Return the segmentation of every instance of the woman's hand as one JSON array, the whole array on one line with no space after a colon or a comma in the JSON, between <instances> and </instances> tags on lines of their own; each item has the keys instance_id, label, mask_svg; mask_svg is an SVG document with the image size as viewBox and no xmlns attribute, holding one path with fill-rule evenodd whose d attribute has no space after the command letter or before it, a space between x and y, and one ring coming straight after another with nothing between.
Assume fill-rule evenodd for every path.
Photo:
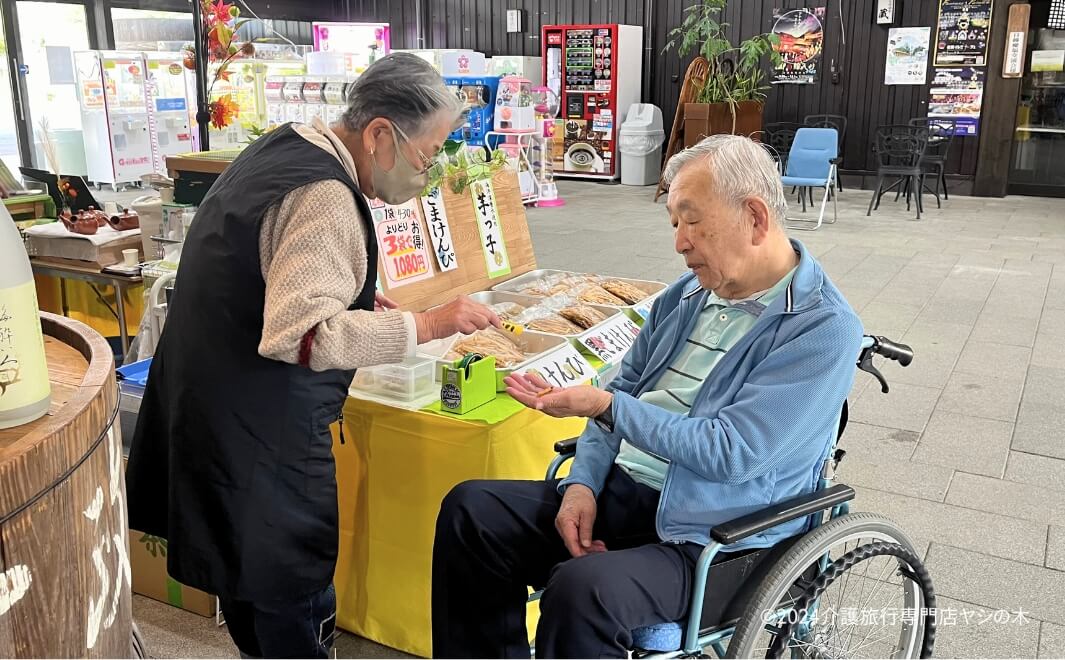
<instances>
[{"instance_id":1,"label":"woman's hand","mask_svg":"<svg viewBox=\"0 0 1065 660\"><path fill-rule=\"evenodd\" d=\"M375 295L375 300L374 311L378 312L398 309L399 305L379 291L377 291Z\"/></svg>"},{"instance_id":2,"label":"woman's hand","mask_svg":"<svg viewBox=\"0 0 1065 660\"><path fill-rule=\"evenodd\" d=\"M417 342L421 344L436 339L449 337L457 333L468 334L493 326L499 328L501 324L499 317L491 308L475 302L465 296L460 296L451 302L415 315L417 330Z\"/></svg>"},{"instance_id":3,"label":"woman's hand","mask_svg":"<svg viewBox=\"0 0 1065 660\"><path fill-rule=\"evenodd\" d=\"M523 374L514 373L504 379L508 394L524 405L554 417L582 417L593 418L605 412L612 404L612 394L591 386L580 386L565 388L554 388L538 375L529 373Z\"/></svg>"}]
</instances>

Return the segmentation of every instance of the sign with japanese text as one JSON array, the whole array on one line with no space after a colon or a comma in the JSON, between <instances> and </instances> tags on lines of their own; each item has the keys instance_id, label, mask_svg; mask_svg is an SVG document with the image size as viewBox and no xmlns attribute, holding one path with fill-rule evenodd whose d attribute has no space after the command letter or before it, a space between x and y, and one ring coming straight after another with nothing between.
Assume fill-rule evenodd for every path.
<instances>
[{"instance_id":1,"label":"sign with japanese text","mask_svg":"<svg viewBox=\"0 0 1065 660\"><path fill-rule=\"evenodd\" d=\"M931 28L927 27L908 27L889 29L885 75L885 85L923 85L926 81Z\"/></svg>"},{"instance_id":2,"label":"sign with japanese text","mask_svg":"<svg viewBox=\"0 0 1065 660\"><path fill-rule=\"evenodd\" d=\"M594 380L598 377L598 373L578 351L571 344L538 359L522 369L523 373L534 373L538 375L554 387L566 387L584 384Z\"/></svg>"},{"instance_id":3,"label":"sign with japanese text","mask_svg":"<svg viewBox=\"0 0 1065 660\"><path fill-rule=\"evenodd\" d=\"M1024 72L1027 40L1031 8L1029 4L1013 4L1009 9L1006 44L1002 68L1002 78L1021 78Z\"/></svg>"},{"instance_id":4,"label":"sign with japanese text","mask_svg":"<svg viewBox=\"0 0 1065 660\"><path fill-rule=\"evenodd\" d=\"M426 279L433 276L430 254L426 244L417 210L417 203L413 200L397 206L388 205L378 200L368 200L372 211L376 236L379 247L379 260L385 273L387 287L393 288Z\"/></svg>"},{"instance_id":5,"label":"sign with japanese text","mask_svg":"<svg viewBox=\"0 0 1065 660\"><path fill-rule=\"evenodd\" d=\"M877 0L876 24L890 24L894 22L895 18L895 0Z\"/></svg>"},{"instance_id":6,"label":"sign with japanese text","mask_svg":"<svg viewBox=\"0 0 1065 660\"><path fill-rule=\"evenodd\" d=\"M817 78L817 71L823 48L825 7L817 7L812 9L774 9L771 32L778 37L779 41L774 47L780 57L780 64L774 66L772 84L813 84Z\"/></svg>"},{"instance_id":7,"label":"sign with japanese text","mask_svg":"<svg viewBox=\"0 0 1065 660\"><path fill-rule=\"evenodd\" d=\"M504 276L511 272L510 264L504 239L501 219L498 212L493 188L490 179L471 182L470 187L477 224L481 239L481 245L485 260L488 277L492 279Z\"/></svg>"},{"instance_id":8,"label":"sign with japanese text","mask_svg":"<svg viewBox=\"0 0 1065 660\"><path fill-rule=\"evenodd\" d=\"M452 238L445 207L440 188L435 186L427 195L420 198L423 211L437 263L442 272L450 271L457 269L458 265L454 242Z\"/></svg>"},{"instance_id":9,"label":"sign with japanese text","mask_svg":"<svg viewBox=\"0 0 1065 660\"><path fill-rule=\"evenodd\" d=\"M632 308L642 321L646 321L650 314L654 303L657 298L661 293L661 292L639 303Z\"/></svg>"},{"instance_id":10,"label":"sign with japanese text","mask_svg":"<svg viewBox=\"0 0 1065 660\"><path fill-rule=\"evenodd\" d=\"M992 0L940 0L938 24L936 39L934 65L938 67L961 66L971 66L982 67L986 65L986 51L988 46L992 12Z\"/></svg>"},{"instance_id":11,"label":"sign with japanese text","mask_svg":"<svg viewBox=\"0 0 1065 660\"><path fill-rule=\"evenodd\" d=\"M620 362L634 343L640 331L639 326L625 314L618 314L580 337L581 344L595 356L605 363L611 365Z\"/></svg>"},{"instance_id":12,"label":"sign with japanese text","mask_svg":"<svg viewBox=\"0 0 1065 660\"><path fill-rule=\"evenodd\" d=\"M929 94L928 116L932 118L941 117L956 121L954 134L958 136L975 136L978 132L984 92L984 70L971 67L936 69Z\"/></svg>"}]
</instances>

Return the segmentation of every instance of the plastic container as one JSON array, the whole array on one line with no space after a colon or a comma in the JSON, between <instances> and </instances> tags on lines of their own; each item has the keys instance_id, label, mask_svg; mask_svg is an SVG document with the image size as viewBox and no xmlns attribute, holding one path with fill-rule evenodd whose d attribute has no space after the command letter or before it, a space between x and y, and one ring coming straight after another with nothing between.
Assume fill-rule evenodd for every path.
<instances>
[{"instance_id":1,"label":"plastic container","mask_svg":"<svg viewBox=\"0 0 1065 660\"><path fill-rule=\"evenodd\" d=\"M657 184L660 178L662 155L662 145L665 139L661 110L656 105L639 103L631 105L620 129L618 147L621 154L621 183L625 185L644 186Z\"/></svg>"},{"instance_id":2,"label":"plastic container","mask_svg":"<svg viewBox=\"0 0 1065 660\"><path fill-rule=\"evenodd\" d=\"M401 363L358 369L351 386L353 389L365 391L374 394L403 401L411 401L432 394L436 388L436 360L432 358L415 357L408 358Z\"/></svg>"},{"instance_id":3,"label":"plastic container","mask_svg":"<svg viewBox=\"0 0 1065 660\"><path fill-rule=\"evenodd\" d=\"M116 370L119 377L119 423L121 432L124 456L128 456L135 431L151 362L150 358L123 366Z\"/></svg>"}]
</instances>

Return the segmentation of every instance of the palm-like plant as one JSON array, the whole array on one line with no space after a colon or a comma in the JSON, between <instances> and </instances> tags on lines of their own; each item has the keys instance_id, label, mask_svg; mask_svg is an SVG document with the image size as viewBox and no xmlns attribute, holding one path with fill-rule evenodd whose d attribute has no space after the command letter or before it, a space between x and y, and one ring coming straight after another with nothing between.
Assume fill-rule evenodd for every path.
<instances>
[{"instance_id":1,"label":"palm-like plant","mask_svg":"<svg viewBox=\"0 0 1065 660\"><path fill-rule=\"evenodd\" d=\"M719 14L727 6L727 0L705 0L686 9L686 15L681 25L670 32L670 40L663 50L663 54L675 46L682 57L694 52L704 57L710 64L709 75L697 99L699 103L729 103L734 116L736 105L743 101L765 101L767 88L762 61L767 55L775 65L780 62L780 55L774 48L779 42L779 37L771 33L757 34L734 47L726 34L730 24L718 21Z\"/></svg>"}]
</instances>

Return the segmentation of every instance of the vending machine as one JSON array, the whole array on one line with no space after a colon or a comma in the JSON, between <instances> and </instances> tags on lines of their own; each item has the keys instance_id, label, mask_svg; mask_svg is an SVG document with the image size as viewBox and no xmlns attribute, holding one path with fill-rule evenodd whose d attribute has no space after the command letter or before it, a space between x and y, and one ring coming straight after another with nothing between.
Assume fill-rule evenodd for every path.
<instances>
[{"instance_id":1,"label":"vending machine","mask_svg":"<svg viewBox=\"0 0 1065 660\"><path fill-rule=\"evenodd\" d=\"M266 78L264 89L264 93L266 110L266 129L272 129L285 123L286 119L284 89L287 78L276 76Z\"/></svg>"},{"instance_id":2,"label":"vending machine","mask_svg":"<svg viewBox=\"0 0 1065 660\"><path fill-rule=\"evenodd\" d=\"M500 78L492 76L444 76L445 84L464 101L464 124L453 132L449 137L453 140L463 141L472 146L484 146L486 135L494 129L494 113Z\"/></svg>"},{"instance_id":3,"label":"vending machine","mask_svg":"<svg viewBox=\"0 0 1065 660\"><path fill-rule=\"evenodd\" d=\"M301 76L287 76L282 89L282 95L284 103L284 122L289 123L304 123L306 119L305 106L303 95L304 78Z\"/></svg>"},{"instance_id":4,"label":"vending machine","mask_svg":"<svg viewBox=\"0 0 1065 660\"><path fill-rule=\"evenodd\" d=\"M602 25L549 25L542 28L544 75L548 88L557 95L561 102L560 125L554 137L554 175L562 177L605 179L617 179L620 174L617 146L619 129L623 115L632 104L639 102L642 76L642 27L606 23Z\"/></svg>"},{"instance_id":5,"label":"vending machine","mask_svg":"<svg viewBox=\"0 0 1065 660\"><path fill-rule=\"evenodd\" d=\"M326 105L324 121L329 124L339 121L345 110L347 105L347 93L352 82L341 78L334 78L326 80L323 93Z\"/></svg>"},{"instance_id":6,"label":"vending machine","mask_svg":"<svg viewBox=\"0 0 1065 660\"><path fill-rule=\"evenodd\" d=\"M189 111L190 106L182 53L176 52L146 52L145 59L147 72L146 87L148 108L151 127L154 168L157 173L166 173L165 157L194 151Z\"/></svg>"},{"instance_id":7,"label":"vending machine","mask_svg":"<svg viewBox=\"0 0 1065 660\"><path fill-rule=\"evenodd\" d=\"M538 57L512 56L500 56L496 55L489 60L489 74L501 77L514 75L529 80L534 87L541 86L543 82L543 71L542 58Z\"/></svg>"},{"instance_id":8,"label":"vending machine","mask_svg":"<svg viewBox=\"0 0 1065 660\"><path fill-rule=\"evenodd\" d=\"M388 23L354 23L332 22L314 22L312 26L315 52L337 52L345 54L345 75L357 78L374 61L391 53L390 28Z\"/></svg>"},{"instance_id":9,"label":"vending machine","mask_svg":"<svg viewBox=\"0 0 1065 660\"><path fill-rule=\"evenodd\" d=\"M310 124L315 118L326 121L326 104L324 96L325 81L321 78L308 76L305 79L302 89L302 96L304 107L304 122Z\"/></svg>"},{"instance_id":10,"label":"vending machine","mask_svg":"<svg viewBox=\"0 0 1065 660\"><path fill-rule=\"evenodd\" d=\"M146 102L145 77L145 61L142 53L106 51L85 51L74 54L82 121L88 179L97 184L109 184L117 188L118 184L139 182L141 176L154 172L152 141Z\"/></svg>"}]
</instances>

